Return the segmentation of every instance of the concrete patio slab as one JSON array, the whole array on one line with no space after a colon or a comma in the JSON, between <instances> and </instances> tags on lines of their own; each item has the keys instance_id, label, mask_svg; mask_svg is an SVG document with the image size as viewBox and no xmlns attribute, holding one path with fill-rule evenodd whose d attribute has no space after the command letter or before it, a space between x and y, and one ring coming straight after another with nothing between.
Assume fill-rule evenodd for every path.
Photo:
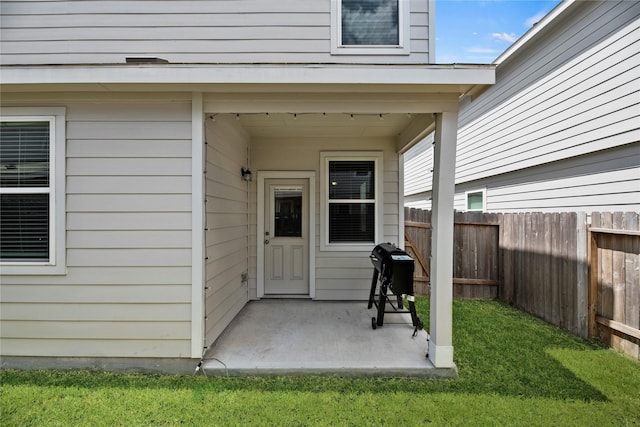
<instances>
[{"instance_id":1,"label":"concrete patio slab","mask_svg":"<svg viewBox=\"0 0 640 427\"><path fill-rule=\"evenodd\" d=\"M204 356L203 370L208 375L327 375L405 377L410 376L448 378L456 376L456 368L435 368L426 356L428 345L428 334L422 329L416 337L412 337L414 329L409 314L386 314L383 326L373 330L371 326L371 318L376 315L375 308L367 310L367 302L332 302L304 300L263 300L249 302Z\"/></svg>"}]
</instances>

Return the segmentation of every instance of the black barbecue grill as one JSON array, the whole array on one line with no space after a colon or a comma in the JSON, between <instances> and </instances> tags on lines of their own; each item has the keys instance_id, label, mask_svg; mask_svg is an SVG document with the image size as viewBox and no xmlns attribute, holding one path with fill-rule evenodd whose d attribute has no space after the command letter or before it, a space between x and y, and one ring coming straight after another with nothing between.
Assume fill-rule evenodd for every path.
<instances>
[{"instance_id":1,"label":"black barbecue grill","mask_svg":"<svg viewBox=\"0 0 640 427\"><path fill-rule=\"evenodd\" d=\"M372 329L383 325L385 313L410 313L414 328L414 335L423 327L423 323L416 313L413 284L414 260L408 254L391 243L381 243L374 248L370 256L374 269L368 305L369 310L374 304L377 309L377 317L372 317ZM403 300L406 296L409 306L408 310L404 310ZM392 310L384 311L388 303ZM378 294L375 293L378 283L380 284Z\"/></svg>"}]
</instances>

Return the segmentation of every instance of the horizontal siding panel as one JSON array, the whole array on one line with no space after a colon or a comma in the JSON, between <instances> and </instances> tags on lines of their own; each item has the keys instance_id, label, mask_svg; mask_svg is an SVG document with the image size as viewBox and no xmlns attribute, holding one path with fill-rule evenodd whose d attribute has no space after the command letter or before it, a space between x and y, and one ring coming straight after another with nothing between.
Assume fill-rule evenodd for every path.
<instances>
[{"instance_id":1,"label":"horizontal siding panel","mask_svg":"<svg viewBox=\"0 0 640 427\"><path fill-rule=\"evenodd\" d=\"M245 253L245 256L242 258L246 258L247 246L246 236L239 236L237 239L229 241L219 245L211 245L207 246L206 251L206 256L210 259L219 259L231 253Z\"/></svg>"},{"instance_id":2,"label":"horizontal siding panel","mask_svg":"<svg viewBox=\"0 0 640 427\"><path fill-rule=\"evenodd\" d=\"M184 27L129 27L124 34L121 26L108 27L100 26L93 28L90 32L80 31L76 28L47 28L3 29L3 37L7 40L14 40L38 42L45 40L62 42L72 40L80 40L98 42L109 42L124 41L128 42L148 40L169 41L179 40L192 41L201 41L205 40L210 42L234 40L247 40L258 41L262 40L285 41L289 39L306 40L327 40L330 36L330 26L283 26L279 25L254 27L246 26L229 27L227 23L226 26L190 26L186 32ZM125 35L127 40L122 40Z\"/></svg>"},{"instance_id":3,"label":"horizontal siding panel","mask_svg":"<svg viewBox=\"0 0 640 427\"><path fill-rule=\"evenodd\" d=\"M547 146L555 144L553 148L562 148L572 145L568 143L556 144L567 133L579 135L609 124L614 124L619 121L638 117L637 107L640 100L640 93L637 89L640 84L640 79L630 82L620 88L607 91L607 99L592 99L591 108L584 107L572 108L566 105L564 110L556 110L549 106L552 115L536 116L530 116L524 112L519 118L523 125L517 124L510 120L500 124L500 132L494 135L488 135L486 141L492 142L482 150L478 147L460 153L458 163L460 169L466 170L481 153L483 157L492 158L499 154L503 154L507 150L524 152L530 148L527 144L537 147ZM584 103L590 101L585 98ZM480 134L476 138L483 138ZM608 148L607 145L600 148ZM548 147L544 150L550 151Z\"/></svg>"},{"instance_id":4,"label":"horizontal siding panel","mask_svg":"<svg viewBox=\"0 0 640 427\"><path fill-rule=\"evenodd\" d=\"M190 140L191 136L191 121L169 121L159 122L137 121L109 121L106 116L102 121L85 121L69 122L67 126L67 139L102 139L107 135L112 139L118 139L127 140L131 139L146 140L166 140L185 139Z\"/></svg>"},{"instance_id":5,"label":"horizontal siding panel","mask_svg":"<svg viewBox=\"0 0 640 427\"><path fill-rule=\"evenodd\" d=\"M317 269L316 274L317 279L340 279L348 282L349 281L354 280L358 281L359 280L363 281L367 279L370 281L372 276L372 270L369 268L332 268L328 269ZM325 286L323 289L327 289Z\"/></svg>"},{"instance_id":6,"label":"horizontal siding panel","mask_svg":"<svg viewBox=\"0 0 640 427\"><path fill-rule=\"evenodd\" d=\"M547 211L635 211L640 209L640 153L636 143L612 149L595 152L587 156L582 156L542 165L477 181L471 184L456 186L455 208L465 210L464 191L480 188L487 188L487 210L492 212Z\"/></svg>"},{"instance_id":7,"label":"horizontal siding panel","mask_svg":"<svg viewBox=\"0 0 640 427\"><path fill-rule=\"evenodd\" d=\"M231 286L230 289L235 289L240 282L239 278L246 267L242 264L237 264L231 265L226 270L214 272L208 269L206 278L208 285L208 289L205 290L209 303L207 306L213 311L215 306L214 302L220 299L211 299L218 291L226 289L230 284L235 286ZM234 292L227 289L225 292ZM216 279L214 280L208 280L210 279Z\"/></svg>"},{"instance_id":8,"label":"horizontal siding panel","mask_svg":"<svg viewBox=\"0 0 640 427\"><path fill-rule=\"evenodd\" d=\"M191 304L99 304L50 304L2 303L0 313L0 319L18 321L89 321L113 322L144 321L153 322L164 321L191 322Z\"/></svg>"},{"instance_id":9,"label":"horizontal siding panel","mask_svg":"<svg viewBox=\"0 0 640 427\"><path fill-rule=\"evenodd\" d=\"M146 40L98 43L84 40L71 41L3 42L2 47L3 55L20 57L21 55L38 54L45 52L63 52L73 54L90 54L94 57L103 53L110 54L116 53L128 56L136 56L143 52L147 55L158 55L178 53L198 53L212 55L218 52L250 53L270 51L272 55L276 53L317 52L330 52L330 40L288 40L284 42L280 40L235 40L164 40L160 43L153 40Z\"/></svg>"},{"instance_id":10,"label":"horizontal siding panel","mask_svg":"<svg viewBox=\"0 0 640 427\"><path fill-rule=\"evenodd\" d=\"M179 158L191 157L191 140L136 140L132 139L120 140L93 139L87 140L67 139L67 158L73 158L77 157L82 158L90 157L101 158L107 157L112 158L122 157L133 158L156 157Z\"/></svg>"},{"instance_id":11,"label":"horizontal siding panel","mask_svg":"<svg viewBox=\"0 0 640 427\"><path fill-rule=\"evenodd\" d=\"M116 249L67 249L67 266L98 267L125 266L191 266L191 249L129 249L120 248Z\"/></svg>"},{"instance_id":12,"label":"horizontal siding panel","mask_svg":"<svg viewBox=\"0 0 640 427\"><path fill-rule=\"evenodd\" d=\"M140 159L120 158L116 159L110 158L102 158L98 159L92 158L71 158L67 160L67 174L71 176L76 175L88 176L93 175L113 176L122 175L133 176L137 175L178 176L191 174L191 158L144 158Z\"/></svg>"},{"instance_id":13,"label":"horizontal siding panel","mask_svg":"<svg viewBox=\"0 0 640 427\"><path fill-rule=\"evenodd\" d=\"M559 197L569 194L576 196L587 195L607 194L614 192L620 194L640 191L640 166L639 168L620 171L613 173L602 173L586 176L579 176L558 180L524 184L512 187L506 187L500 188L500 194L492 193L491 196L492 201L499 200L498 197L507 197L515 200L538 194L546 196L550 198Z\"/></svg>"},{"instance_id":14,"label":"horizontal siding panel","mask_svg":"<svg viewBox=\"0 0 640 427\"><path fill-rule=\"evenodd\" d=\"M73 98L66 104L67 108L66 119L71 122L148 122L157 123L183 121L191 121L191 99L181 100L182 95L171 95L163 94L154 99L148 99L153 94L125 93L109 96L101 93L99 97L100 102L89 105L85 102L79 102ZM28 29L32 32L37 29ZM47 32L52 30L46 28ZM72 96L65 93L67 97Z\"/></svg>"},{"instance_id":15,"label":"horizontal siding panel","mask_svg":"<svg viewBox=\"0 0 640 427\"><path fill-rule=\"evenodd\" d=\"M98 19L91 19L91 28L109 27L120 28L124 31L130 28L155 28L164 27L169 28L176 27L180 28L239 27L262 27L269 26L280 28L291 26L300 26L304 27L317 26L329 26L329 12L322 14L311 14L273 13L266 14L258 13L225 14L203 13L189 14L145 13L144 19L140 19L139 15L123 13L101 13ZM71 28L81 32L86 29L88 24L75 14L68 13L59 15L49 14L17 15L11 15L10 19L3 20L3 28Z\"/></svg>"},{"instance_id":16,"label":"horizontal siding panel","mask_svg":"<svg viewBox=\"0 0 640 427\"><path fill-rule=\"evenodd\" d=\"M459 173L457 181L476 179L485 174L489 169L493 174L503 173L520 168L530 167L539 164L580 155L605 148L640 141L640 128L638 128L638 117L635 111L636 107L629 107L626 112L625 116L629 116L621 121L612 123L608 122L606 118L599 118L590 123L584 123L579 127L565 130L554 135L554 140L548 141L543 145L535 146L535 141L531 141L532 148L528 151L519 148L516 153L506 149L501 152L499 158L493 158L493 161L485 160L475 162L472 169ZM596 123L601 126L595 128ZM550 151L546 146L552 147Z\"/></svg>"},{"instance_id":17,"label":"horizontal siding panel","mask_svg":"<svg viewBox=\"0 0 640 427\"><path fill-rule=\"evenodd\" d=\"M486 131L480 131L480 126L475 129L474 138L485 138L498 144L512 141L519 135L525 135L539 128L543 129L550 125L556 125L567 120L574 120L582 114L590 112L584 104L598 107L607 106L605 113L611 114L620 109L638 102L638 88L640 84L640 76L634 74L633 69L610 77L605 76L605 80L599 83L592 82L595 86L580 88L579 92L569 98L565 97L544 99L537 97L525 106L517 108L513 105L513 110L501 118L485 116L482 126ZM474 146L467 147L469 141L463 136L463 129L460 133L462 147L458 151L461 162L467 157L477 154L482 149ZM514 134L506 133L506 129L512 130ZM561 88L558 93L563 93Z\"/></svg>"},{"instance_id":18,"label":"horizontal siding panel","mask_svg":"<svg viewBox=\"0 0 640 427\"><path fill-rule=\"evenodd\" d=\"M82 231L68 231L66 236L67 248L72 249L96 249L121 248L140 249L144 248L148 249L159 248L191 248L191 230L180 230L144 231L140 230L118 231L94 231L84 230Z\"/></svg>"},{"instance_id":19,"label":"horizontal siding panel","mask_svg":"<svg viewBox=\"0 0 640 427\"><path fill-rule=\"evenodd\" d=\"M191 283L191 267L116 267L102 268L97 271L92 267L69 267L66 275L54 276L2 276L3 287L7 285L50 285L54 287L58 285L84 285L88 286L99 285L154 285L155 289L145 287L147 292L157 291L163 289L165 285L186 285ZM6 301L4 291L2 289L2 301Z\"/></svg>"},{"instance_id":20,"label":"horizontal siding panel","mask_svg":"<svg viewBox=\"0 0 640 427\"><path fill-rule=\"evenodd\" d=\"M192 181L190 176L139 176L67 176L67 194L173 194L190 193Z\"/></svg>"},{"instance_id":21,"label":"horizontal siding panel","mask_svg":"<svg viewBox=\"0 0 640 427\"><path fill-rule=\"evenodd\" d=\"M634 180L606 182L598 184L581 186L571 186L562 181L557 181L553 182L554 188L527 189L524 185L521 192L515 192L511 189L499 189L490 193L491 203L501 203L506 201L513 202L524 201L530 199L534 200L557 199L572 197L577 198L582 197L586 198L596 196L603 200L615 196L623 198L620 202L624 202L624 196L628 196L628 202L635 203L634 196L640 195L640 177ZM634 172L640 173L640 168Z\"/></svg>"},{"instance_id":22,"label":"horizontal siding panel","mask_svg":"<svg viewBox=\"0 0 640 427\"><path fill-rule=\"evenodd\" d=\"M600 207L613 206L619 206L621 210L628 210L624 208L625 204L632 206L638 206L637 199L640 194L640 192L636 192L634 197L630 194L600 194L585 196L566 196L560 199L546 198L538 198L532 197L526 200L514 201L497 201L498 206L491 208L494 210L499 207L500 210L510 210L517 209L523 211L550 210L582 210L582 206L588 206L595 211L604 210Z\"/></svg>"},{"instance_id":23,"label":"horizontal siding panel","mask_svg":"<svg viewBox=\"0 0 640 427\"><path fill-rule=\"evenodd\" d=\"M191 194L182 194L178 195L174 194L159 194L149 195L145 194L89 195L87 194L79 195L72 194L67 196L66 200L67 212L152 212L156 211L171 212L191 212Z\"/></svg>"},{"instance_id":24,"label":"horizontal siding panel","mask_svg":"<svg viewBox=\"0 0 640 427\"><path fill-rule=\"evenodd\" d=\"M57 357L190 357L190 340L109 340L93 339L71 340L58 340L38 338L39 339L0 339L0 345L3 355L9 356L16 355L43 355L46 348L46 356Z\"/></svg>"},{"instance_id":25,"label":"horizontal siding panel","mask_svg":"<svg viewBox=\"0 0 640 427\"><path fill-rule=\"evenodd\" d=\"M3 13L7 15L20 14L86 14L95 14L112 13L121 15L126 14L150 15L159 14L198 14L205 13L228 14L241 14L246 12L263 13L316 13L329 11L329 2L322 1L279 0L275 2L260 0L224 1L217 0L205 1L181 0L177 1L143 0L128 0L124 10L122 1L106 0L98 0L94 1L56 1L52 2L44 1L3 1Z\"/></svg>"},{"instance_id":26,"label":"horizontal siding panel","mask_svg":"<svg viewBox=\"0 0 640 427\"><path fill-rule=\"evenodd\" d=\"M4 338L17 338L30 339L35 338L58 339L155 339L190 339L190 322L99 322L85 321L81 322L71 321L4 321L2 327L2 334Z\"/></svg>"},{"instance_id":27,"label":"horizontal siding panel","mask_svg":"<svg viewBox=\"0 0 640 427\"><path fill-rule=\"evenodd\" d=\"M191 214L180 212L176 213L168 212L132 213L127 213L114 212L110 213L71 213L67 214L67 230L185 230L191 228Z\"/></svg>"},{"instance_id":28,"label":"horizontal siding panel","mask_svg":"<svg viewBox=\"0 0 640 427\"><path fill-rule=\"evenodd\" d=\"M333 257L329 258L325 257L319 258L316 263L316 268L319 269L358 268L356 269L368 269L372 274L373 267L368 253L358 256L348 257Z\"/></svg>"},{"instance_id":29,"label":"horizontal siding panel","mask_svg":"<svg viewBox=\"0 0 640 427\"><path fill-rule=\"evenodd\" d=\"M94 285L90 286L60 285L11 285L3 283L2 290L2 303L16 302L25 303L111 303L115 304L120 303L126 304L131 303L190 303L191 297L191 288L190 284L180 285L167 285L163 286L151 285Z\"/></svg>"},{"instance_id":30,"label":"horizontal siding panel","mask_svg":"<svg viewBox=\"0 0 640 427\"><path fill-rule=\"evenodd\" d=\"M238 265L244 265L246 266L247 250L243 248L244 249L227 252L222 256L217 258L210 258L206 261L207 277L215 278L217 275L229 270L233 270ZM211 271L211 277L209 274ZM238 274L238 279L240 278Z\"/></svg>"},{"instance_id":31,"label":"horizontal siding panel","mask_svg":"<svg viewBox=\"0 0 640 427\"><path fill-rule=\"evenodd\" d=\"M218 229L213 228L209 228L206 233L206 242L211 245L223 243L231 241L237 238L244 233L246 233L246 225L245 224L230 228L230 227Z\"/></svg>"}]
</instances>

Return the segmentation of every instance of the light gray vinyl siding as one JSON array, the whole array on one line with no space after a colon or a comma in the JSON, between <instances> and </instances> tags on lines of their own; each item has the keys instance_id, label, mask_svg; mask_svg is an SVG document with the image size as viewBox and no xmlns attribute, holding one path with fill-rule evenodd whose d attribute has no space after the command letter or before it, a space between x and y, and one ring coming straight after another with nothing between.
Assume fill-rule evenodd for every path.
<instances>
[{"instance_id":1,"label":"light gray vinyl siding","mask_svg":"<svg viewBox=\"0 0 640 427\"><path fill-rule=\"evenodd\" d=\"M2 354L7 355L80 357L191 357L191 96L71 94L45 94L5 94L3 103L19 106L63 105L67 109L66 174L67 274L52 276L2 276L1 315Z\"/></svg>"},{"instance_id":2,"label":"light gray vinyl siding","mask_svg":"<svg viewBox=\"0 0 640 427\"><path fill-rule=\"evenodd\" d=\"M5 65L18 64L123 63L126 57L159 57L175 63L422 63L428 63L433 56L429 51L429 0L410 0L411 14L410 24L411 54L387 56L373 55L331 55L331 0L300 1L296 0L239 0L123 1L85 0L81 1L3 1L0 6L2 15L0 61Z\"/></svg>"},{"instance_id":3,"label":"light gray vinyl siding","mask_svg":"<svg viewBox=\"0 0 640 427\"><path fill-rule=\"evenodd\" d=\"M595 2L578 2L496 67L496 84L474 100L465 99L460 106L457 155L455 209L466 210L465 191L486 189L487 210L494 212L539 211L577 211L640 210L640 28L640 2L599 1ZM412 150L405 161L405 206L430 208L432 155L425 140Z\"/></svg>"},{"instance_id":4,"label":"light gray vinyl siding","mask_svg":"<svg viewBox=\"0 0 640 427\"><path fill-rule=\"evenodd\" d=\"M465 182L630 143L640 141L640 2L578 2L564 21L551 25L545 33L532 40L496 69L496 84L475 100L462 106L460 113L456 173L456 182Z\"/></svg>"},{"instance_id":5,"label":"light gray vinyl siding","mask_svg":"<svg viewBox=\"0 0 640 427\"><path fill-rule=\"evenodd\" d=\"M383 201L383 241L399 244L398 227L399 220L398 209L399 198L398 193L399 184L398 155L395 150L395 141L391 138L376 137L366 138L331 138L284 138L272 139L268 138L252 140L251 153L251 170L267 170L274 171L281 170L316 171L316 205L315 209L316 237L315 255L316 259L316 300L367 300L371 282L372 268L369 256L371 251L321 251L320 246L320 209L322 209L322 199L320 193L320 151L383 151ZM256 227L253 217L252 228ZM255 297L255 289L250 290Z\"/></svg>"},{"instance_id":6,"label":"light gray vinyl siding","mask_svg":"<svg viewBox=\"0 0 640 427\"><path fill-rule=\"evenodd\" d=\"M230 115L217 115L215 121L207 118L205 129L207 143L205 147L206 169L205 179L206 209L205 255L206 259L205 319L205 345L210 345L219 335L245 304L248 299L248 283L242 281L242 274L248 272L248 185L241 177L241 167L247 167L247 162L249 138Z\"/></svg>"},{"instance_id":7,"label":"light gray vinyl siding","mask_svg":"<svg viewBox=\"0 0 640 427\"><path fill-rule=\"evenodd\" d=\"M587 155L548 164L457 186L455 206L457 210L465 210L465 191L486 188L487 212L510 212L533 211L544 212L583 211L589 213L596 211L640 211L640 144L629 144L624 146L592 153Z\"/></svg>"},{"instance_id":8,"label":"light gray vinyl siding","mask_svg":"<svg viewBox=\"0 0 640 427\"><path fill-rule=\"evenodd\" d=\"M404 154L404 192L405 196L411 195L425 191L431 188L433 175L433 148L434 134L432 133L418 144L413 147Z\"/></svg>"}]
</instances>

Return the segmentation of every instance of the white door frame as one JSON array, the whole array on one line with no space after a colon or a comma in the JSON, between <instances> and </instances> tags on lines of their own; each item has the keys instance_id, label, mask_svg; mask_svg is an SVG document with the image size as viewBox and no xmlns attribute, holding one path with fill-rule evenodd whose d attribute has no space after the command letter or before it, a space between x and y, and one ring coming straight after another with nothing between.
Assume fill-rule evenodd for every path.
<instances>
[{"instance_id":1,"label":"white door frame","mask_svg":"<svg viewBox=\"0 0 640 427\"><path fill-rule=\"evenodd\" d=\"M265 225L264 221L265 197L264 187L266 179L308 179L308 210L309 214L308 223L308 228L309 290L309 297L314 300L316 291L315 280L315 245L316 237L315 233L316 187L315 183L316 171L258 171L257 176L257 234L256 238L257 256L257 269L256 273L257 285L257 297L262 298L265 294L264 284L265 258Z\"/></svg>"}]
</instances>

